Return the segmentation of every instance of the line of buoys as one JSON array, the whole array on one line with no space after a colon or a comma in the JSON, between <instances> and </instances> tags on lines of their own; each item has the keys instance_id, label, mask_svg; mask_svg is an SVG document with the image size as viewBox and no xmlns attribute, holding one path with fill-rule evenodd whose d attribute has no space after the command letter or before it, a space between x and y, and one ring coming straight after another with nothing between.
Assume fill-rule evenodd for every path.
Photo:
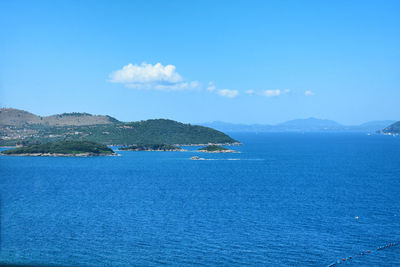
<instances>
[{"instance_id":1,"label":"line of buoys","mask_svg":"<svg viewBox=\"0 0 400 267\"><path fill-rule=\"evenodd\" d=\"M388 248L393 247L398 245L398 243L394 242L390 243L389 243L383 246L381 246L373 250L371 250L361 251L360 253L353 255L355 256L350 256L345 258L339 259L332 263L328 265L328 267L332 267L343 263L347 261L353 259L351 258L356 258L360 256L363 256L375 251L379 251Z\"/></svg>"}]
</instances>

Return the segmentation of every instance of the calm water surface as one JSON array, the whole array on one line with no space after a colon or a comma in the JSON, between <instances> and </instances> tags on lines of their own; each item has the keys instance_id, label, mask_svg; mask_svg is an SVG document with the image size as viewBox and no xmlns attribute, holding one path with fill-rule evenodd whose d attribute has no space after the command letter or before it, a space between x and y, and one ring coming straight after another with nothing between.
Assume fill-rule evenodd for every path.
<instances>
[{"instance_id":1,"label":"calm water surface","mask_svg":"<svg viewBox=\"0 0 400 267\"><path fill-rule=\"evenodd\" d=\"M400 242L400 138L385 136L370 136L359 134L233 134L245 145L233 148L243 152L239 154L202 154L195 152L140 152L120 151L120 157L67 158L43 157L0 157L1 236L0 243L0 262L29 264L46 264L72 266L126 266L130 265L151 266L167 265L182 266L198 265L247 266L325 266L339 259L392 242ZM358 266L400 266L400 247L393 247L351 260L341 265ZM195 155L214 160L198 161L188 160Z\"/></svg>"}]
</instances>

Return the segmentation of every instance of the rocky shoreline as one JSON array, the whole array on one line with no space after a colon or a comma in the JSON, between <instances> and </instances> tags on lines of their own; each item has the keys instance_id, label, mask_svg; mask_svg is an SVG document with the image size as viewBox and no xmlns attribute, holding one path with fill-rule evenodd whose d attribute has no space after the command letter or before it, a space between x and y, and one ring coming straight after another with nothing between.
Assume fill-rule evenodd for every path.
<instances>
[{"instance_id":1,"label":"rocky shoreline","mask_svg":"<svg viewBox=\"0 0 400 267\"><path fill-rule=\"evenodd\" d=\"M239 142L236 142L232 143L214 143L198 144L173 144L176 146L207 146L211 145L224 146L236 146L243 145L243 144Z\"/></svg>"},{"instance_id":2,"label":"rocky shoreline","mask_svg":"<svg viewBox=\"0 0 400 267\"><path fill-rule=\"evenodd\" d=\"M192 146L206 146L210 145L227 146L236 146L243 145L243 144L239 142L235 142L233 143L214 143L196 144L172 144L175 146L181 146L185 147L185 146L189 147ZM129 145L123 144L112 144L110 145L106 145L109 147L121 147L137 145L138 144L127 144Z\"/></svg>"},{"instance_id":3,"label":"rocky shoreline","mask_svg":"<svg viewBox=\"0 0 400 267\"><path fill-rule=\"evenodd\" d=\"M188 150L182 149L169 149L165 150L159 149L161 150L144 149L125 149L121 150L117 150L120 151L137 151L154 152L184 152Z\"/></svg>"},{"instance_id":4,"label":"rocky shoreline","mask_svg":"<svg viewBox=\"0 0 400 267\"><path fill-rule=\"evenodd\" d=\"M229 149L227 150L222 150L212 151L202 150L198 150L198 152L209 153L240 153L240 152L233 150L229 150Z\"/></svg>"},{"instance_id":5,"label":"rocky shoreline","mask_svg":"<svg viewBox=\"0 0 400 267\"><path fill-rule=\"evenodd\" d=\"M215 143L197 144L173 144L176 146L189 146L187 147L194 146L206 146L210 145L227 146L238 146L243 145L243 144L239 142L234 142L236 143ZM122 147L126 146L135 145L135 144L126 145L118 144L110 144L112 145L107 145L107 147ZM23 147L19 145L17 146L0 146L0 148L16 148Z\"/></svg>"}]
</instances>

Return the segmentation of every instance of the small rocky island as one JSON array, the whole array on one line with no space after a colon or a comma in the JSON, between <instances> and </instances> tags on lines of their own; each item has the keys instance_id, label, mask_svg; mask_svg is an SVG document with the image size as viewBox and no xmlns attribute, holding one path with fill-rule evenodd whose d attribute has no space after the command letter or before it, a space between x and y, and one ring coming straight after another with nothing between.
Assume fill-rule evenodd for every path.
<instances>
[{"instance_id":1,"label":"small rocky island","mask_svg":"<svg viewBox=\"0 0 400 267\"><path fill-rule=\"evenodd\" d=\"M198 151L200 152L213 153L238 153L237 151L228 149L217 145L210 145L199 149Z\"/></svg>"},{"instance_id":2,"label":"small rocky island","mask_svg":"<svg viewBox=\"0 0 400 267\"><path fill-rule=\"evenodd\" d=\"M205 160L205 158L201 158L197 156L194 156L189 159L191 160Z\"/></svg>"},{"instance_id":3,"label":"small rocky island","mask_svg":"<svg viewBox=\"0 0 400 267\"><path fill-rule=\"evenodd\" d=\"M1 152L3 155L18 156L66 156L77 157L100 156L104 156L117 155L113 150L105 145L89 141L59 141L59 142L39 144L33 144L26 146L18 148L6 150Z\"/></svg>"},{"instance_id":4,"label":"small rocky island","mask_svg":"<svg viewBox=\"0 0 400 267\"><path fill-rule=\"evenodd\" d=\"M139 145L134 145L126 147L122 147L118 149L120 150L131 151L183 151L185 150L177 146L166 144L141 144Z\"/></svg>"}]
</instances>

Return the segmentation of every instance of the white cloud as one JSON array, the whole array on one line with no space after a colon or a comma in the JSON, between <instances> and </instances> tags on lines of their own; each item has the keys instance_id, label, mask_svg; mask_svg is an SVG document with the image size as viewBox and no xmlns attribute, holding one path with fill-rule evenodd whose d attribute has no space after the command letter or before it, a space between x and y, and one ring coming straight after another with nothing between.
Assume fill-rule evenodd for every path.
<instances>
[{"instance_id":1,"label":"white cloud","mask_svg":"<svg viewBox=\"0 0 400 267\"><path fill-rule=\"evenodd\" d=\"M163 66L160 62L153 65L144 62L140 65L129 64L122 67L122 69L112 72L109 76L109 81L115 83L120 83L130 88L141 89L172 90L183 90L196 88L200 87L198 81L189 82L185 82L179 73L176 72L176 67L173 65L167 65Z\"/></svg>"},{"instance_id":2,"label":"white cloud","mask_svg":"<svg viewBox=\"0 0 400 267\"><path fill-rule=\"evenodd\" d=\"M246 90L245 93L249 95L252 95L256 92L254 90L250 89L251 90Z\"/></svg>"},{"instance_id":3,"label":"white cloud","mask_svg":"<svg viewBox=\"0 0 400 267\"><path fill-rule=\"evenodd\" d=\"M219 89L215 86L214 82L210 81L208 84L207 91L212 92L214 92L221 96L229 98L233 98L239 95L239 91L238 90L224 89Z\"/></svg>"},{"instance_id":4,"label":"white cloud","mask_svg":"<svg viewBox=\"0 0 400 267\"><path fill-rule=\"evenodd\" d=\"M315 95L315 93L309 90L306 90L304 93L304 95L309 96Z\"/></svg>"},{"instance_id":5,"label":"white cloud","mask_svg":"<svg viewBox=\"0 0 400 267\"><path fill-rule=\"evenodd\" d=\"M195 89L203 90L205 89L209 92L217 94L222 97L233 98L237 97L239 94L239 90L227 89L218 89L214 83L211 80L206 88L202 87L198 81L185 81L180 74L176 71L176 67L173 65L162 65L160 62L153 65L144 62L140 64L129 64L124 66L120 69L112 72L109 76L109 82L123 84L125 87L137 89L144 89L166 91L173 91ZM279 88L274 90L266 90L262 91L248 90L244 91L248 95L259 95L269 97L279 96L290 92L289 89L280 90ZM312 95L312 91L306 91L305 95Z\"/></svg>"},{"instance_id":6,"label":"white cloud","mask_svg":"<svg viewBox=\"0 0 400 267\"><path fill-rule=\"evenodd\" d=\"M213 82L209 82L208 85L207 90L212 92L216 90L216 87Z\"/></svg>"},{"instance_id":7,"label":"white cloud","mask_svg":"<svg viewBox=\"0 0 400 267\"><path fill-rule=\"evenodd\" d=\"M118 83L150 83L154 82L159 83L176 83L182 81L182 77L175 71L176 67L172 65L168 65L164 66L160 63L154 65L143 62L141 65L134 64L136 65L129 64L125 66L120 70L114 71L110 76L110 81Z\"/></svg>"},{"instance_id":8,"label":"white cloud","mask_svg":"<svg viewBox=\"0 0 400 267\"><path fill-rule=\"evenodd\" d=\"M219 95L225 97L229 98L233 98L237 96L238 96L239 93L238 90L222 89L220 89L217 91Z\"/></svg>"},{"instance_id":9,"label":"white cloud","mask_svg":"<svg viewBox=\"0 0 400 267\"><path fill-rule=\"evenodd\" d=\"M280 95L289 93L291 91L288 89L281 90L279 89L275 89L273 90L265 90L261 92L261 95L268 97L273 97L278 96Z\"/></svg>"},{"instance_id":10,"label":"white cloud","mask_svg":"<svg viewBox=\"0 0 400 267\"><path fill-rule=\"evenodd\" d=\"M264 96L270 97L275 96L279 96L281 94L281 90L277 89L275 90L265 90L263 93Z\"/></svg>"},{"instance_id":11,"label":"white cloud","mask_svg":"<svg viewBox=\"0 0 400 267\"><path fill-rule=\"evenodd\" d=\"M154 86L155 89L160 90L167 90L165 91L172 90L178 90L195 89L200 87L200 86L199 82L195 81L191 81L193 82L184 82L173 84L167 85L159 84Z\"/></svg>"}]
</instances>

